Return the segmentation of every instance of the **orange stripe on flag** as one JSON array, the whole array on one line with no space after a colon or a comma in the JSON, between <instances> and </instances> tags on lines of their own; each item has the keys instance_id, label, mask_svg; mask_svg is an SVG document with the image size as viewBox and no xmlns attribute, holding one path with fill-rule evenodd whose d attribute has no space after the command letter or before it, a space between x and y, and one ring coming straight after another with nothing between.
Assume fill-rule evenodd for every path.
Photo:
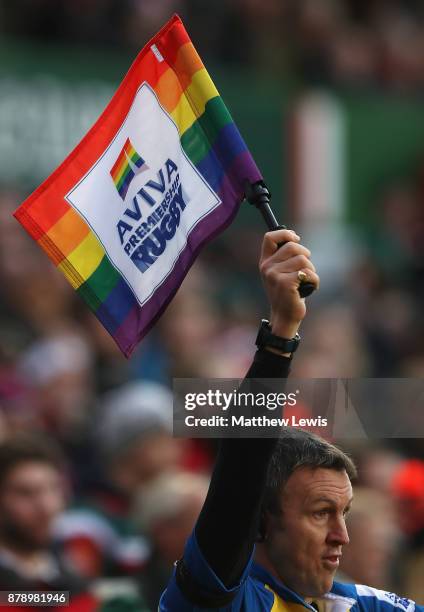
<instances>
[{"instance_id":1,"label":"orange stripe on flag","mask_svg":"<svg viewBox=\"0 0 424 612\"><path fill-rule=\"evenodd\" d=\"M199 70L203 69L204 65L191 42L184 45L179 49L175 62L175 71L179 74L179 78L182 88L185 89L190 85L193 75Z\"/></svg>"},{"instance_id":2,"label":"orange stripe on flag","mask_svg":"<svg viewBox=\"0 0 424 612\"><path fill-rule=\"evenodd\" d=\"M127 153L128 155L128 151L132 148L132 145L128 137L125 143L124 148L124 149Z\"/></svg>"},{"instance_id":3,"label":"orange stripe on flag","mask_svg":"<svg viewBox=\"0 0 424 612\"><path fill-rule=\"evenodd\" d=\"M115 176L118 170L124 161L125 163L126 161L126 159L124 151L121 151L121 152L112 168L110 172L112 176Z\"/></svg>"},{"instance_id":4,"label":"orange stripe on flag","mask_svg":"<svg viewBox=\"0 0 424 612\"><path fill-rule=\"evenodd\" d=\"M53 226L49 230L46 235L53 243L55 243L63 254L63 257L67 257L84 239L90 231L89 227L76 211L71 207L68 212ZM43 238L41 238L39 242L42 242Z\"/></svg>"},{"instance_id":5,"label":"orange stripe on flag","mask_svg":"<svg viewBox=\"0 0 424 612\"><path fill-rule=\"evenodd\" d=\"M183 90L174 72L170 69L168 69L157 82L155 89L157 95L162 105L170 114L178 104L182 95Z\"/></svg>"},{"instance_id":6,"label":"orange stripe on flag","mask_svg":"<svg viewBox=\"0 0 424 612\"><path fill-rule=\"evenodd\" d=\"M126 157L125 157L118 168L117 168L112 176L113 180L114 180L115 184L117 184L126 170L128 166L128 162Z\"/></svg>"},{"instance_id":7,"label":"orange stripe on flag","mask_svg":"<svg viewBox=\"0 0 424 612\"><path fill-rule=\"evenodd\" d=\"M133 155L136 154L136 151L134 147L132 145L131 147L127 152L128 157L131 159L132 159Z\"/></svg>"}]
</instances>

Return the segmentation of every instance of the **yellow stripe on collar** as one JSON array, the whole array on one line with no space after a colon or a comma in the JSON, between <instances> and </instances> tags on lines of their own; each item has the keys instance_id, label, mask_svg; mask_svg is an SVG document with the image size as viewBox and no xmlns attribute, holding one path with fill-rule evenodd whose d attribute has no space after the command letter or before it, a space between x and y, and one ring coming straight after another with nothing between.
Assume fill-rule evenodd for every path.
<instances>
[{"instance_id":1,"label":"yellow stripe on collar","mask_svg":"<svg viewBox=\"0 0 424 612\"><path fill-rule=\"evenodd\" d=\"M284 601L269 585L265 584L265 588L271 592L274 596L274 600L273 605L270 612L305 612L305 607L297 603Z\"/></svg>"}]
</instances>

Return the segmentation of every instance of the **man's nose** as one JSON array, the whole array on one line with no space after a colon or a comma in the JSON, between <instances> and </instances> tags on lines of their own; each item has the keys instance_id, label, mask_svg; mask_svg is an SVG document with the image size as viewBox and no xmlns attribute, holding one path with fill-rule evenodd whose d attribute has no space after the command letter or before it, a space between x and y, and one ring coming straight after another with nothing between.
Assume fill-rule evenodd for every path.
<instances>
[{"instance_id":1,"label":"man's nose","mask_svg":"<svg viewBox=\"0 0 424 612\"><path fill-rule=\"evenodd\" d=\"M346 523L344 517L334 521L328 534L327 540L331 543L336 543L339 545L345 545L349 544L349 537L347 528Z\"/></svg>"}]
</instances>

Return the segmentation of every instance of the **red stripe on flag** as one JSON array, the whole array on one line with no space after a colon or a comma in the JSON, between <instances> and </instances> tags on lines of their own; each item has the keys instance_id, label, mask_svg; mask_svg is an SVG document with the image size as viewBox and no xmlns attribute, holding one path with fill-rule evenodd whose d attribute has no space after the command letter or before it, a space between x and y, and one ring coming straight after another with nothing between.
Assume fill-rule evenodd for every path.
<instances>
[{"instance_id":1,"label":"red stripe on flag","mask_svg":"<svg viewBox=\"0 0 424 612\"><path fill-rule=\"evenodd\" d=\"M179 49L183 45L191 42L191 41L182 23L178 17L174 15L174 20L169 24L165 31L158 33L156 42L154 41L162 55L166 59L169 64L174 65L176 61ZM164 42L166 39L166 45Z\"/></svg>"},{"instance_id":2,"label":"red stripe on flag","mask_svg":"<svg viewBox=\"0 0 424 612\"><path fill-rule=\"evenodd\" d=\"M121 166L124 161L126 161L126 157L124 151L122 150L119 155L115 163L110 171L110 175L114 176L116 175L117 171Z\"/></svg>"},{"instance_id":3,"label":"red stripe on flag","mask_svg":"<svg viewBox=\"0 0 424 612\"><path fill-rule=\"evenodd\" d=\"M124 146L125 153L126 152L129 156L129 151L133 148L131 143L128 137L127 140Z\"/></svg>"},{"instance_id":4,"label":"red stripe on flag","mask_svg":"<svg viewBox=\"0 0 424 612\"><path fill-rule=\"evenodd\" d=\"M63 197L78 183L104 152L116 135L129 111L133 98L143 82L147 82L153 89L161 77L169 68L167 61L159 62L149 47L158 43L159 37L163 36L166 30L174 25L179 18L175 17L174 21L164 27L138 55L106 109L100 117L77 146L64 161L22 204L15 215L34 238L38 239L52 227L69 209L69 205Z\"/></svg>"}]
</instances>

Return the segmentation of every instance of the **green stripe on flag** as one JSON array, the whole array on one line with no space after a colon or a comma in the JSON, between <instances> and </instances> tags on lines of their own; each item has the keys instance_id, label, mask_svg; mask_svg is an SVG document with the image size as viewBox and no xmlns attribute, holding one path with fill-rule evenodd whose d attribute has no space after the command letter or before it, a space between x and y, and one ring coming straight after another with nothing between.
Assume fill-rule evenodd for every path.
<instances>
[{"instance_id":1,"label":"green stripe on flag","mask_svg":"<svg viewBox=\"0 0 424 612\"><path fill-rule=\"evenodd\" d=\"M181 142L183 149L194 165L200 161L208 154L216 139L221 129L233 121L231 116L220 96L218 96L208 101L205 107L205 111L181 137Z\"/></svg>"},{"instance_id":2,"label":"green stripe on flag","mask_svg":"<svg viewBox=\"0 0 424 612\"><path fill-rule=\"evenodd\" d=\"M132 168L128 165L126 169L121 177L119 181L116 185L117 190L119 191L119 190L122 186L128 176L129 173L132 172Z\"/></svg>"},{"instance_id":3,"label":"green stripe on flag","mask_svg":"<svg viewBox=\"0 0 424 612\"><path fill-rule=\"evenodd\" d=\"M77 290L88 304L91 309L95 311L106 299L121 278L120 275L110 262L108 258L104 256L96 270L92 274Z\"/></svg>"}]
</instances>

